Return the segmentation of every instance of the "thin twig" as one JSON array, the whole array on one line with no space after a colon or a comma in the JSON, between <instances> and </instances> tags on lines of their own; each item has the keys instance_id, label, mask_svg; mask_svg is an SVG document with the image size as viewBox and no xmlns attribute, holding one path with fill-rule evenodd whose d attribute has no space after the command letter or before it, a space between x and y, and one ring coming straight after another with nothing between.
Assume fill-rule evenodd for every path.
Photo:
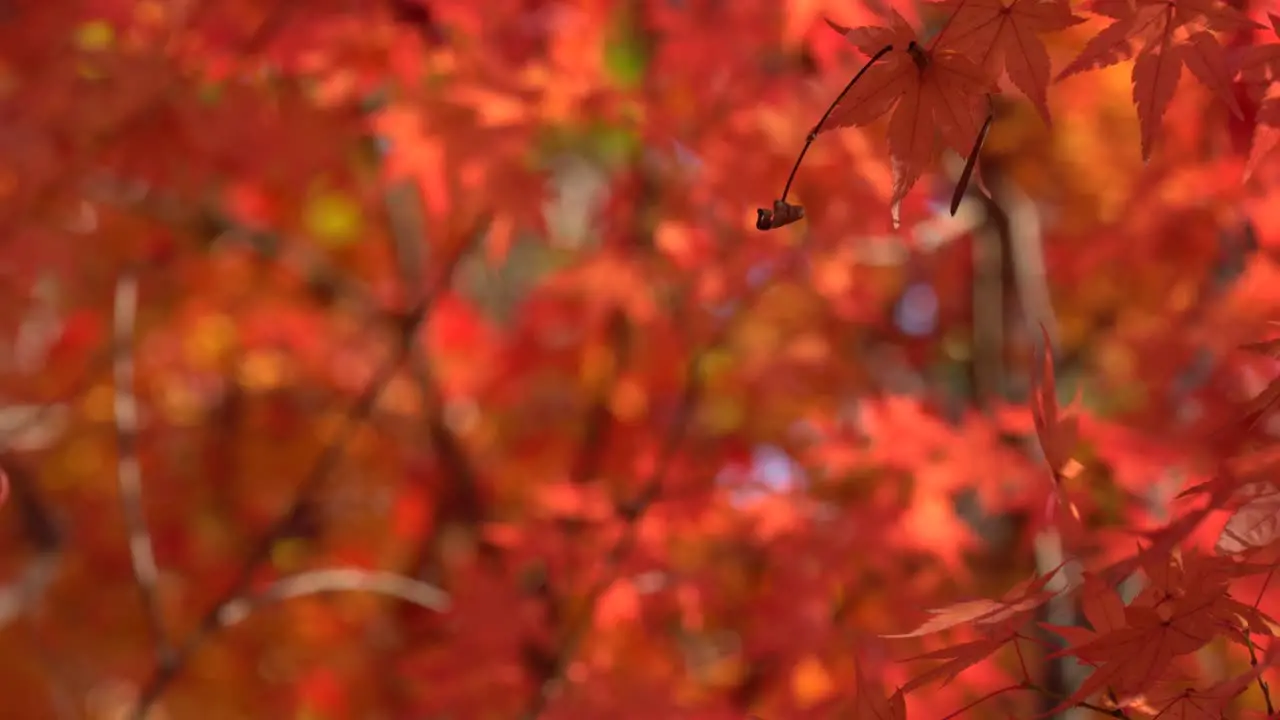
<instances>
[{"instance_id":1,"label":"thin twig","mask_svg":"<svg viewBox=\"0 0 1280 720\"><path fill-rule=\"evenodd\" d=\"M58 561L62 551L63 539L45 502L39 497L33 474L23 463L5 453L0 455L8 480L10 495L7 503L18 515L23 536L34 548L36 554L17 575L13 580L0 587L0 628L21 617L43 594L56 575Z\"/></svg>"},{"instance_id":2,"label":"thin twig","mask_svg":"<svg viewBox=\"0 0 1280 720\"><path fill-rule=\"evenodd\" d=\"M990 692L972 701L963 707L945 716L942 720L952 720L961 716L981 704L989 700L1009 692L1023 690L1029 690L1033 689L1022 683L1001 688Z\"/></svg>"},{"instance_id":3,"label":"thin twig","mask_svg":"<svg viewBox=\"0 0 1280 720\"><path fill-rule=\"evenodd\" d=\"M480 524L484 514L480 492L481 482L480 472L445 419L445 404L430 360L416 344L407 359L409 372L418 387L429 440L436 460L450 481L442 490L441 519L423 544L413 572L432 580L438 579L440 569L433 555L440 539L458 524ZM388 239L399 270L403 294L414 303L425 293L424 270L428 259L425 254L427 226L419 194L414 183L402 183L389 189L384 203L390 228Z\"/></svg>"},{"instance_id":4,"label":"thin twig","mask_svg":"<svg viewBox=\"0 0 1280 720\"><path fill-rule=\"evenodd\" d=\"M1126 713L1120 708L1108 708L1085 701L1079 701L1073 706L1084 709L1089 710L1095 713L1110 717L1124 719L1128 717ZM1064 699L1061 695L1052 692L1046 689L1028 681L1024 686L1039 693L1052 700L1060 701Z\"/></svg>"},{"instance_id":5,"label":"thin twig","mask_svg":"<svg viewBox=\"0 0 1280 720\"><path fill-rule=\"evenodd\" d=\"M221 626L225 628L240 623L253 612L267 605L307 596L340 592L369 593L393 598L437 612L448 611L450 600L448 594L436 586L393 572L352 568L333 568L303 572L276 581L265 590L252 596L239 598L223 607L219 619Z\"/></svg>"},{"instance_id":6,"label":"thin twig","mask_svg":"<svg viewBox=\"0 0 1280 720\"><path fill-rule=\"evenodd\" d=\"M571 482L577 484L589 482L597 477L614 426L610 403L611 397L616 388L624 366L629 347L630 329L628 319L621 310L615 310L606 323L607 342L612 358L609 375L601 380L594 390L594 398L584 414L581 434L569 476Z\"/></svg>"},{"instance_id":7,"label":"thin twig","mask_svg":"<svg viewBox=\"0 0 1280 720\"><path fill-rule=\"evenodd\" d=\"M133 346L138 302L138 277L131 271L127 271L117 280L114 304L114 409L118 459L117 476L133 573L154 645L159 665L163 666L171 662L173 650L164 627L163 613L158 594L158 569L144 510L141 470L138 454L139 412L134 386Z\"/></svg>"},{"instance_id":8,"label":"thin twig","mask_svg":"<svg viewBox=\"0 0 1280 720\"><path fill-rule=\"evenodd\" d=\"M893 50L893 45L887 45L873 55L863 67L856 73L839 94L829 105L817 124L808 133L804 144L792 166L780 197L774 201L772 209L757 208L756 229L763 231L777 229L804 218L803 206L789 204L786 200L787 196L804 158L833 112L854 86L877 61Z\"/></svg>"},{"instance_id":9,"label":"thin twig","mask_svg":"<svg viewBox=\"0 0 1280 720\"><path fill-rule=\"evenodd\" d=\"M1269 685L1260 674L1257 678L1257 683L1264 699L1268 717L1274 716L1276 712L1269 690ZM1250 657L1250 663L1252 667L1257 668L1258 664L1255 647L1251 639L1251 634L1246 631L1244 636Z\"/></svg>"},{"instance_id":10,"label":"thin twig","mask_svg":"<svg viewBox=\"0 0 1280 720\"><path fill-rule=\"evenodd\" d=\"M20 618L35 606L56 576L63 545L62 534L57 527L52 514L39 494L34 473L18 458L6 452L0 452L0 468L8 477L10 496L6 505L14 507L23 538L33 547L35 554L12 580L0 588L0 629ZM68 686L65 663L54 657L45 643L41 641L42 628L36 616L27 627L32 636L33 659L44 668L52 707L58 718L77 718L72 699L77 694Z\"/></svg>"},{"instance_id":11,"label":"thin twig","mask_svg":"<svg viewBox=\"0 0 1280 720\"><path fill-rule=\"evenodd\" d=\"M779 199L785 202L787 195L805 155L829 118L852 88L876 62L894 49L892 45L887 45L874 54L851 79L837 96L830 104L818 122L807 136L804 144L790 172Z\"/></svg>"}]
</instances>

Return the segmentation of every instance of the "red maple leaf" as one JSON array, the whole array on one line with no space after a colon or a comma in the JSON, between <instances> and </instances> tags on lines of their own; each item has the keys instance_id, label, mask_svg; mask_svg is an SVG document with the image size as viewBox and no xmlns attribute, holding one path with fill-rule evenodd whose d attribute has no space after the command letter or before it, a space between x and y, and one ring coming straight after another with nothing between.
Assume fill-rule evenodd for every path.
<instances>
[{"instance_id":1,"label":"red maple leaf","mask_svg":"<svg viewBox=\"0 0 1280 720\"><path fill-rule=\"evenodd\" d=\"M844 127L869 125L892 110L889 128L889 141L894 177L892 204L896 224L899 204L939 152L938 134L946 145L964 156L973 148L989 109L986 97L994 88L984 69L958 51L948 48L926 48L918 43L915 32L901 16L894 12L887 27L863 27L851 29L829 23L863 53L873 57L883 53L883 59L866 70L864 77L849 87L817 131L822 132Z\"/></svg>"},{"instance_id":2,"label":"red maple leaf","mask_svg":"<svg viewBox=\"0 0 1280 720\"><path fill-rule=\"evenodd\" d=\"M1043 345L1037 349L1031 379L1031 411L1039 442L1051 471L1054 484L1046 506L1045 519L1056 518L1058 530L1067 538L1078 538L1082 529L1078 510L1067 494L1063 481L1073 479L1084 467L1073 458L1079 439L1079 418L1073 415L1063 415L1058 404L1052 347L1047 329L1041 325ZM1060 505L1066 512L1055 512Z\"/></svg>"},{"instance_id":3,"label":"red maple leaf","mask_svg":"<svg viewBox=\"0 0 1280 720\"><path fill-rule=\"evenodd\" d=\"M1241 49L1241 53L1236 63L1236 68L1242 80L1255 99L1261 99L1263 93L1268 85L1280 78L1280 43L1269 43L1260 45L1251 45ZM1280 14L1267 13L1275 35L1280 36Z\"/></svg>"},{"instance_id":4,"label":"red maple leaf","mask_svg":"<svg viewBox=\"0 0 1280 720\"><path fill-rule=\"evenodd\" d=\"M946 647L906 659L911 660L933 659L946 661L911 679L900 691L905 693L941 678L948 683L966 669L985 659L1011 641L1016 642L1019 637L1018 631L1039 607L1057 595L1057 591L1045 590L1060 568L1056 569L1022 584L1008 592L1002 600L981 599L959 603L945 608L929 610L931 618L909 633L881 636L888 638L908 638L919 637L963 625L976 628L984 635L978 639Z\"/></svg>"},{"instance_id":5,"label":"red maple leaf","mask_svg":"<svg viewBox=\"0 0 1280 720\"><path fill-rule=\"evenodd\" d=\"M1240 12L1213 0L1094 0L1089 7L1092 12L1111 18L1113 22L1087 43L1081 54L1060 73L1060 79L1085 71L1109 66L1131 58L1136 58L1132 74L1133 95L1140 119L1143 160L1149 159L1162 118L1169 105L1184 66L1228 105L1238 118L1242 113L1230 87L1231 75L1225 50L1212 33L1242 29L1257 25ZM1134 55L1133 45L1136 41L1141 47Z\"/></svg>"},{"instance_id":6,"label":"red maple leaf","mask_svg":"<svg viewBox=\"0 0 1280 720\"><path fill-rule=\"evenodd\" d=\"M1244 177L1248 180L1263 158L1269 155L1280 142L1280 91L1276 90L1275 81L1280 78L1280 42L1244 47L1237 65L1241 80L1254 100L1260 103L1256 116L1256 123ZM1280 37L1280 15L1268 13L1274 33Z\"/></svg>"},{"instance_id":7,"label":"red maple leaf","mask_svg":"<svg viewBox=\"0 0 1280 720\"><path fill-rule=\"evenodd\" d=\"M1040 625L1061 637L1073 646L1085 646L1097 638L1125 627L1125 604L1113 587L1093 573L1085 572L1078 593L1081 612L1090 625L1091 629L1076 625L1064 626L1041 622Z\"/></svg>"},{"instance_id":8,"label":"red maple leaf","mask_svg":"<svg viewBox=\"0 0 1280 720\"><path fill-rule=\"evenodd\" d=\"M1126 611L1126 626L1101 635L1085 644L1070 647L1055 655L1073 655L1098 667L1080 686L1075 693L1049 713L1056 713L1087 699L1106 687L1122 694L1133 693L1164 678L1176 657L1194 652L1212 640L1218 629L1202 614L1193 609L1182 616L1171 610L1159 611L1144 607L1128 607Z\"/></svg>"},{"instance_id":9,"label":"red maple leaf","mask_svg":"<svg viewBox=\"0 0 1280 720\"><path fill-rule=\"evenodd\" d=\"M1071 646L1055 655L1072 655L1096 669L1074 694L1050 713L1067 708L1106 688L1122 695L1136 695L1168 678L1176 658L1195 652L1225 630L1227 638L1240 642L1245 630L1270 636L1268 619L1258 611L1231 598L1227 581L1234 575L1258 570L1189 551L1180 559L1174 556L1144 556L1141 567L1146 584L1128 607L1123 607L1111 587L1089 576L1082 586L1082 608L1094 629L1049 627L1067 640Z\"/></svg>"},{"instance_id":10,"label":"red maple leaf","mask_svg":"<svg viewBox=\"0 0 1280 720\"><path fill-rule=\"evenodd\" d=\"M865 677L860 662L855 668L856 695L853 713L854 720L905 720L906 716L905 698L902 689L887 697L879 686Z\"/></svg>"},{"instance_id":11,"label":"red maple leaf","mask_svg":"<svg viewBox=\"0 0 1280 720\"><path fill-rule=\"evenodd\" d=\"M1246 690L1250 683L1255 682L1264 669L1268 669L1272 661L1268 660L1243 674L1223 680L1201 689L1187 686L1185 682L1169 683L1165 682L1158 683L1152 688L1122 705L1152 714L1159 718L1171 720L1220 720L1232 702Z\"/></svg>"},{"instance_id":12,"label":"red maple leaf","mask_svg":"<svg viewBox=\"0 0 1280 720\"><path fill-rule=\"evenodd\" d=\"M1040 33L1058 31L1080 23L1083 19L1073 15L1068 4L1060 0L1014 0L1008 4L1003 0L945 0L935 5L950 15L950 20L935 40L935 45L978 57L986 70L996 79L1003 71L1015 87L1030 99L1046 122L1050 121L1046 97L1050 66L1048 52L1039 37Z\"/></svg>"}]
</instances>

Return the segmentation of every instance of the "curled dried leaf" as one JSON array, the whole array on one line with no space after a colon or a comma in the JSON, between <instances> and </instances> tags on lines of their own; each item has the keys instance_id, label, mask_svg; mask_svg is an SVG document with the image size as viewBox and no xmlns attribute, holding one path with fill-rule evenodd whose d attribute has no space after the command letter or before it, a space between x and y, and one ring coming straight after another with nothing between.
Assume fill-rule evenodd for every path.
<instances>
[{"instance_id":1,"label":"curled dried leaf","mask_svg":"<svg viewBox=\"0 0 1280 720\"><path fill-rule=\"evenodd\" d=\"M772 209L758 208L756 226L758 230L765 231L779 228L798 221L804 218L804 210L802 206L790 204L782 200L775 200Z\"/></svg>"}]
</instances>

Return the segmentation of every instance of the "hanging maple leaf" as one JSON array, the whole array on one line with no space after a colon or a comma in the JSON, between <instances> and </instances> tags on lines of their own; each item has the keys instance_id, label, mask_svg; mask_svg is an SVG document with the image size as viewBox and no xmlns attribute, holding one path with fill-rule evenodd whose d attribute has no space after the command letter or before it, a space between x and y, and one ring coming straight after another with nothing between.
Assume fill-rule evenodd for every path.
<instances>
[{"instance_id":1,"label":"hanging maple leaf","mask_svg":"<svg viewBox=\"0 0 1280 720\"><path fill-rule=\"evenodd\" d=\"M887 27L864 27L851 29L829 23L860 51L870 56L885 55L880 62L868 68L860 81L851 85L816 132L821 133L837 128L868 125L892 110L889 128L889 141L894 177L892 204L896 224L899 204L939 152L938 137L939 133L945 144L963 156L976 153L975 142L989 112L987 96L994 88L983 68L958 51L948 48L925 48L917 42L916 33L900 15L894 12Z\"/></svg>"},{"instance_id":2,"label":"hanging maple leaf","mask_svg":"<svg viewBox=\"0 0 1280 720\"><path fill-rule=\"evenodd\" d=\"M1243 48L1235 64L1235 68L1239 72L1241 79L1255 99L1260 99L1267 85L1280 78L1280 42L1261 45L1251 45ZM1268 13L1273 32L1280 37L1280 15Z\"/></svg>"},{"instance_id":3,"label":"hanging maple leaf","mask_svg":"<svg viewBox=\"0 0 1280 720\"><path fill-rule=\"evenodd\" d=\"M950 20L934 41L936 47L951 49L979 59L992 78L998 78L1001 72L1032 102L1047 124L1050 120L1046 97L1050 66L1048 52L1039 37L1041 33L1059 31L1083 22L1083 18L1075 16L1067 3L1060 0L1014 0L1010 3L1000 0L946 0L935 4L942 11L950 14Z\"/></svg>"},{"instance_id":4,"label":"hanging maple leaf","mask_svg":"<svg viewBox=\"0 0 1280 720\"><path fill-rule=\"evenodd\" d=\"M1111 18L1113 22L1087 43L1079 56L1062 71L1058 80L1086 71L1106 67L1131 58L1135 59L1132 75L1134 101L1139 115L1143 160L1149 159L1161 120L1169 105L1184 65L1202 83L1224 101L1238 118L1243 113L1230 87L1231 74L1225 50L1212 33L1242 29L1257 25L1242 13L1213 0L1095 0L1088 6L1092 12ZM1132 45L1135 41L1141 45L1135 56Z\"/></svg>"},{"instance_id":5,"label":"hanging maple leaf","mask_svg":"<svg viewBox=\"0 0 1280 720\"><path fill-rule=\"evenodd\" d=\"M1244 175L1247 181L1263 158L1269 155L1280 142L1280 92L1274 84L1280 76L1280 43L1244 47L1236 65L1241 80L1250 94L1259 104L1255 119L1256 124ZM1280 15L1267 13L1275 35L1280 36Z\"/></svg>"}]
</instances>

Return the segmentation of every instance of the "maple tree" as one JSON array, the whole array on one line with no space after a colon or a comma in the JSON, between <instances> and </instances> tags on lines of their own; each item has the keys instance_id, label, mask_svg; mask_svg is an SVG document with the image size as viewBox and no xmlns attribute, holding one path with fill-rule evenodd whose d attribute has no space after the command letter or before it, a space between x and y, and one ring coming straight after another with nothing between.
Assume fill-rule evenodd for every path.
<instances>
[{"instance_id":1,"label":"maple tree","mask_svg":"<svg viewBox=\"0 0 1280 720\"><path fill-rule=\"evenodd\" d=\"M1279 189L1278 8L1256 0L1022 0L717 2L370 0L101 0L91 3L9 3L0 8L0 480L0 686L12 717L866 718L1037 717L1066 712L1126 718L1276 718L1275 568L1280 567L1276 440Z\"/></svg>"}]
</instances>

